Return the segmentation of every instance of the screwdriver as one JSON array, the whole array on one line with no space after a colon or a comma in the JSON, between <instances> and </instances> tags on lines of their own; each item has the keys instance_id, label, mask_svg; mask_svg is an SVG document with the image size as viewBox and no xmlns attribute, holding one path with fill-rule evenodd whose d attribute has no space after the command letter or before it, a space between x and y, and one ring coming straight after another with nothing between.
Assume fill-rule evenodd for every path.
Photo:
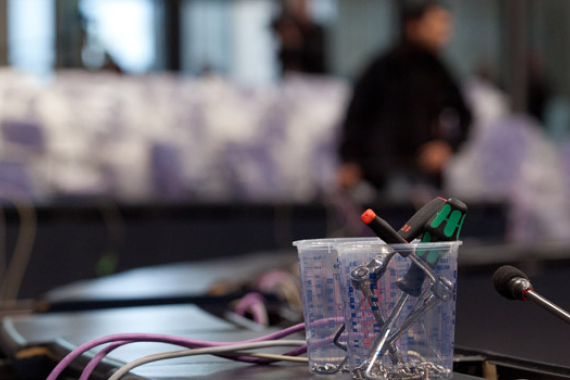
<instances>
[{"instance_id":1,"label":"screwdriver","mask_svg":"<svg viewBox=\"0 0 570 380\"><path fill-rule=\"evenodd\" d=\"M456 199L450 198L443 205L436 214L431 217L423 226L423 235L421 241L423 243L432 243L440 241L451 241L458 240L459 236L467 211L467 206L462 202ZM436 268L440 258L437 251L426 252L426 250L418 250L415 257L423 261L423 265L412 257L414 262L405 276L397 281L397 285L399 289L412 296L416 297L421 294L421 289L427 273ZM420 221L419 217L416 221Z\"/></svg>"}]
</instances>

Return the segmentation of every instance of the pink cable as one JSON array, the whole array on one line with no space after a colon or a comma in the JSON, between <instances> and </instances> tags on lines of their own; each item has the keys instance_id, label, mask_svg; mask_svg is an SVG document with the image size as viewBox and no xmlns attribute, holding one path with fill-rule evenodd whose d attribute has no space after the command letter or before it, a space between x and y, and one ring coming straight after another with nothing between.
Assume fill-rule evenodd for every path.
<instances>
[{"instance_id":1,"label":"pink cable","mask_svg":"<svg viewBox=\"0 0 570 380\"><path fill-rule=\"evenodd\" d=\"M286 272L281 270L274 270L265 274L259 279L258 284L258 288L261 290L268 290L272 288L277 284L281 282L286 281L290 279L290 275Z\"/></svg>"},{"instance_id":2,"label":"pink cable","mask_svg":"<svg viewBox=\"0 0 570 380\"><path fill-rule=\"evenodd\" d=\"M248 309L251 313L255 322L263 325L267 325L268 320L267 316L267 312L264 305L264 299L262 295L256 292L252 292L244 296L238 303L236 307L235 313L241 316L244 316Z\"/></svg>"},{"instance_id":3,"label":"pink cable","mask_svg":"<svg viewBox=\"0 0 570 380\"><path fill-rule=\"evenodd\" d=\"M141 334L139 333L115 334L99 338L83 344L73 350L60 361L45 380L55 380L71 362L85 352L93 348L102 344L116 342L103 349L106 353L102 352L96 355L92 360L94 362L90 367L91 372L107 353L124 344L135 342L159 342L182 346L187 348L206 347L214 347L234 344L239 343L250 343L269 340L276 340L295 333L304 331L305 325L301 323L280 331L261 337L241 342L216 342L204 341L174 336L162 334ZM306 346L302 346L284 354L291 356L296 356L306 351ZM239 358L233 358L235 359L249 362L260 363L259 358ZM267 360L260 362L267 363ZM258 359L254 361L249 359ZM88 377L90 373L85 374Z\"/></svg>"}]
</instances>

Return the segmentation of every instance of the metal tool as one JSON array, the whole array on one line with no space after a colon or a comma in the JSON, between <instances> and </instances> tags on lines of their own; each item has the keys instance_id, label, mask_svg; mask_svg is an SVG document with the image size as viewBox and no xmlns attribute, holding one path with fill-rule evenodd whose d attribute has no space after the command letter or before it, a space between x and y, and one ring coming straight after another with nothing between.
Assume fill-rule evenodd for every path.
<instances>
[{"instance_id":1,"label":"metal tool","mask_svg":"<svg viewBox=\"0 0 570 380\"><path fill-rule=\"evenodd\" d=\"M366 299L367 299L375 318L380 324L384 324L384 318L381 310L378 304L378 298L372 291L372 285L374 285L381 279L385 272L389 262L396 252L390 248L386 247L389 252L381 252L376 255L374 259L364 266L359 266L350 273L351 282L355 289L361 291Z\"/></svg>"},{"instance_id":2,"label":"metal tool","mask_svg":"<svg viewBox=\"0 0 570 380\"><path fill-rule=\"evenodd\" d=\"M386 327L388 321L391 326L400 312L390 320L386 321L382 313L377 297L373 292L373 288L384 274L390 260L396 253L393 249L389 252L382 252L378 255L368 264L357 268L350 273L351 282L354 288L362 292L364 297L368 302L378 325L387 332L385 337L380 336L374 343L374 347L388 347L392 362L396 365L402 364L402 359L397 347L392 343L385 345L385 341L388 337L391 327ZM421 209L409 220L400 232L396 232L386 221L380 218L370 209L363 213L361 217L362 221L370 227L381 239L390 244L405 244L409 242L400 235L404 234L412 241L422 230L416 226L425 224L440 206L440 202L446 202L441 198L437 198ZM404 305L408 298L400 300L399 304ZM431 277L435 280L435 275L430 271ZM421 262L417 262L419 266L423 266Z\"/></svg>"},{"instance_id":3,"label":"metal tool","mask_svg":"<svg viewBox=\"0 0 570 380\"><path fill-rule=\"evenodd\" d=\"M385 351L384 347L388 347L387 340L393 328L396 321L409 297L409 295L405 293L404 297L400 297L391 312L381 329L380 333L378 335L379 338L377 343L375 345L375 349L370 360L365 372L365 375L370 376L371 372L379 359Z\"/></svg>"},{"instance_id":4,"label":"metal tool","mask_svg":"<svg viewBox=\"0 0 570 380\"><path fill-rule=\"evenodd\" d=\"M419 302L420 306L413 309L399 328L394 329L393 323L399 318L404 306L408 301L411 296L405 293L400 296L397 302L379 333L377 339L374 344L375 349L364 373L369 378L373 376L372 372L377 365L378 361L386 352L389 347L395 346L394 343L421 317L438 304L442 302L446 302L451 298L453 290L453 286L449 281L438 276L429 289L422 296L427 293L429 294L423 302Z\"/></svg>"},{"instance_id":5,"label":"metal tool","mask_svg":"<svg viewBox=\"0 0 570 380\"><path fill-rule=\"evenodd\" d=\"M428 292L429 294L423 302L419 302L420 306L413 309L398 329L394 330L391 336L386 339L385 345L393 344L398 339L421 317L439 303L446 302L451 298L453 291L453 285L446 279L438 278L438 282L434 283ZM386 351L385 346L379 348L380 352L379 355L383 355ZM407 294L405 296L410 297Z\"/></svg>"},{"instance_id":6,"label":"metal tool","mask_svg":"<svg viewBox=\"0 0 570 380\"><path fill-rule=\"evenodd\" d=\"M395 342L406 331L422 316L440 302L446 302L452 297L453 285L447 280L435 275L434 271L440 258L437 252L429 252L421 251L402 255L411 259L412 265L406 275L397 281L398 288L404 292L399 298L386 321L382 325L381 330L374 344L374 348L364 374L368 378L373 377L372 371L379 365L379 360L388 349L392 350ZM462 202L452 199L445 201L441 198L436 198L417 213L402 228L399 233L409 239L415 238L415 234L423 233L422 242L429 242L457 240L468 208ZM394 323L399 318L404 306L411 296L416 297L420 296L426 276L430 280L429 294L417 309L413 310L399 328L394 331ZM377 299L372 293L370 288L366 289L354 286L363 292L364 296L368 299L376 319L383 318L381 314L373 310L380 310ZM368 265L352 271L357 277L364 274L368 269ZM380 236L377 230L387 228L385 224L375 223L375 232ZM382 233L382 236L393 236L392 231ZM438 211L434 214L435 207L439 207Z\"/></svg>"},{"instance_id":7,"label":"metal tool","mask_svg":"<svg viewBox=\"0 0 570 380\"><path fill-rule=\"evenodd\" d=\"M353 270L350 274L351 282L355 289L361 291L368 302L370 306L376 321L380 327L385 326L385 319L379 304L377 296L373 293L373 289L384 274L390 260L396 253L392 248L384 247L385 251L380 253L365 266L361 266ZM397 365L402 363L402 357L395 345L391 344L387 346L392 362Z\"/></svg>"}]
</instances>

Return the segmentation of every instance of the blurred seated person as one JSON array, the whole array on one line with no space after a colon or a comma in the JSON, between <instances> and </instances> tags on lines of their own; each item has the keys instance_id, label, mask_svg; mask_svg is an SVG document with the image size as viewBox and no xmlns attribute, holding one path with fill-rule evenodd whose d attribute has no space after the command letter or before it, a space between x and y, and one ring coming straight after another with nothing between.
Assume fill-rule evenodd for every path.
<instances>
[{"instance_id":1,"label":"blurred seated person","mask_svg":"<svg viewBox=\"0 0 570 380\"><path fill-rule=\"evenodd\" d=\"M543 63L540 55L536 52L531 52L527 60L527 71L528 75L527 82L527 112L538 120L543 127L546 120L546 110L550 99L552 95L550 86L544 74Z\"/></svg>"},{"instance_id":2,"label":"blurred seated person","mask_svg":"<svg viewBox=\"0 0 570 380\"><path fill-rule=\"evenodd\" d=\"M409 188L420 183L438 189L442 187L442 173L447 163L459 146L467 137L471 116L458 86L439 55L450 39L452 28L451 12L445 7L433 0L404 5L401 22L402 34L400 41L387 52L374 59L356 83L344 122L340 148L341 165L337 174L337 184L341 190L348 190L363 179L381 192L390 193L391 181L404 182Z\"/></svg>"},{"instance_id":3,"label":"blurred seated person","mask_svg":"<svg viewBox=\"0 0 570 380\"><path fill-rule=\"evenodd\" d=\"M300 72L312 74L326 74L325 36L324 29L313 21L309 13L307 0L282 0L282 12L272 23L272 27L276 34L280 42L280 49L278 53L278 58L282 66L283 73L292 72Z\"/></svg>"}]
</instances>

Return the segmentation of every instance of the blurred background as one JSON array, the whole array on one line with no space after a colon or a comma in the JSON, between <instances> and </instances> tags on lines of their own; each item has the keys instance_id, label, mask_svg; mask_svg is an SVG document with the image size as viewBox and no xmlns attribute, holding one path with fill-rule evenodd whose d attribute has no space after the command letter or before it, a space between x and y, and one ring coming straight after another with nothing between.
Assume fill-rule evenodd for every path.
<instances>
[{"instance_id":1,"label":"blurred background","mask_svg":"<svg viewBox=\"0 0 570 380\"><path fill-rule=\"evenodd\" d=\"M0 195L3 207L0 220L0 270L6 270L5 298L36 297L55 286L137 267L236 255L265 250L288 249L296 239L370 234L360 225L359 214L369 205L398 229L418 207L437 195L452 196L467 202L471 211L464 227L463 265L492 265L500 261L559 260L570 258L570 69L570 24L570 2L563 0L453 0L445 8L452 20L451 41L438 53L471 114L468 132L441 170L438 185L392 178L382 188L369 184L363 175L339 186L339 168L344 164L338 149L346 135L346 117L356 84L372 61L399 41L405 2L393 0L4 0L0 1L0 171Z\"/></svg>"}]
</instances>

